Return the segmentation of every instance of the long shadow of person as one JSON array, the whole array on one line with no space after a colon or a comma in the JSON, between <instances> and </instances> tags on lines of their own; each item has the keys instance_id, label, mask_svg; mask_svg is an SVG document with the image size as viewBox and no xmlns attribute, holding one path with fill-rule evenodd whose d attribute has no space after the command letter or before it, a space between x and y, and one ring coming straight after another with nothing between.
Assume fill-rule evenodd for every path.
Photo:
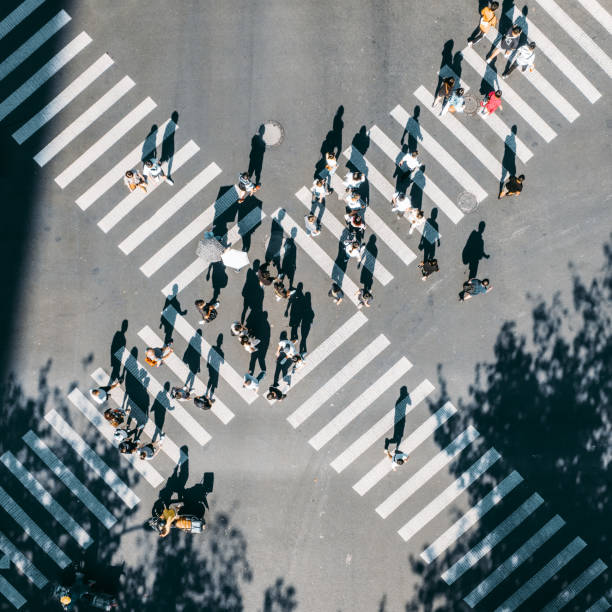
<instances>
[{"instance_id":1,"label":"long shadow of person","mask_svg":"<svg viewBox=\"0 0 612 612\"><path fill-rule=\"evenodd\" d=\"M260 285L257 277L257 273L260 263L259 259L254 259L252 268L247 270L245 282L242 291L243 303L243 307L241 315L240 322L244 323L248 310L256 312L261 312L263 308L264 291Z\"/></svg>"},{"instance_id":2,"label":"long shadow of person","mask_svg":"<svg viewBox=\"0 0 612 612\"><path fill-rule=\"evenodd\" d=\"M210 264L207 271L206 280L209 281L212 277L212 282L213 294L211 302L215 302L220 295L222 289L226 287L228 283L228 278L225 265L221 260Z\"/></svg>"},{"instance_id":3,"label":"long shadow of person","mask_svg":"<svg viewBox=\"0 0 612 612\"><path fill-rule=\"evenodd\" d=\"M435 255L436 246L440 247L439 227L437 221L438 209L434 207L431 212L430 216L425 223L430 225L427 231L423 231L418 248L423 251L423 260L426 261L433 259Z\"/></svg>"},{"instance_id":4,"label":"long shadow of person","mask_svg":"<svg viewBox=\"0 0 612 612\"><path fill-rule=\"evenodd\" d=\"M212 231L215 236L223 237L227 232L227 228L228 224L234 221L238 208L238 193L234 185L226 185L220 187L214 205L214 218L212 227Z\"/></svg>"},{"instance_id":5,"label":"long shadow of person","mask_svg":"<svg viewBox=\"0 0 612 612\"><path fill-rule=\"evenodd\" d=\"M330 143L332 148L332 152L335 152L336 158L338 158L342 151L342 133L344 125L343 119L344 109L343 105L340 105L337 110L335 115L333 121Z\"/></svg>"},{"instance_id":6,"label":"long shadow of person","mask_svg":"<svg viewBox=\"0 0 612 612\"><path fill-rule=\"evenodd\" d=\"M110 366L111 370L110 377L111 382L120 378L122 364L120 360L116 355L119 350L126 347L127 342L126 335L125 335L128 328L128 320L126 319L122 321L120 330L116 331L111 342L110 351Z\"/></svg>"},{"instance_id":7,"label":"long shadow of person","mask_svg":"<svg viewBox=\"0 0 612 612\"><path fill-rule=\"evenodd\" d=\"M370 291L373 283L373 272L378 253L378 249L376 245L377 240L375 235L373 233L369 238L368 242L366 246L366 250L360 277L360 282L363 286L365 290Z\"/></svg>"},{"instance_id":8,"label":"long shadow of person","mask_svg":"<svg viewBox=\"0 0 612 612\"><path fill-rule=\"evenodd\" d=\"M293 341L298 339L298 330L301 324L302 320L304 305L303 283L299 282L295 289L295 293L291 296L287 302L287 306L285 310L284 316L289 318L290 340Z\"/></svg>"},{"instance_id":9,"label":"long shadow of person","mask_svg":"<svg viewBox=\"0 0 612 612\"><path fill-rule=\"evenodd\" d=\"M503 160L502 161L502 171L499 188L499 192L501 192L505 181L508 176L516 176L516 136L518 128L515 124L511 128L511 133L507 135L505 139Z\"/></svg>"},{"instance_id":10,"label":"long shadow of person","mask_svg":"<svg viewBox=\"0 0 612 612\"><path fill-rule=\"evenodd\" d=\"M481 81L479 91L482 96L485 97L491 92L496 90L496 86L499 87L499 82L496 62L500 56L496 56L490 63L486 64L486 69Z\"/></svg>"},{"instance_id":11,"label":"long shadow of person","mask_svg":"<svg viewBox=\"0 0 612 612\"><path fill-rule=\"evenodd\" d=\"M348 257L346 253L346 247L343 240L347 239L348 231L345 229L341 235L338 244L338 251L332 271L332 279L338 286L342 287L343 279L346 272L348 261Z\"/></svg>"},{"instance_id":12,"label":"long shadow of person","mask_svg":"<svg viewBox=\"0 0 612 612\"><path fill-rule=\"evenodd\" d=\"M189 372L185 384L191 388L194 387L196 375L200 372L200 368L202 347L202 330L198 329L190 340L189 344L184 353L182 360L189 367Z\"/></svg>"},{"instance_id":13,"label":"long shadow of person","mask_svg":"<svg viewBox=\"0 0 612 612\"><path fill-rule=\"evenodd\" d=\"M255 182L260 183L262 169L264 156L266 149L266 145L263 136L265 132L265 127L262 123L259 128L257 133L251 138L251 151L249 157L249 166L247 171L249 178L255 175Z\"/></svg>"},{"instance_id":14,"label":"long shadow of person","mask_svg":"<svg viewBox=\"0 0 612 612\"><path fill-rule=\"evenodd\" d=\"M257 347L257 351L251 354L249 366L249 373L253 374L257 361L262 372L266 372L266 363L265 361L270 342L270 325L268 321L268 313L265 311L257 313L252 311L247 319L246 325L248 329L252 329L255 335L260 341Z\"/></svg>"},{"instance_id":15,"label":"long shadow of person","mask_svg":"<svg viewBox=\"0 0 612 612\"><path fill-rule=\"evenodd\" d=\"M367 129L365 125L362 125L359 131L355 135L352 140L352 146L364 157L370 145L370 137ZM356 167L353 171L357 171Z\"/></svg>"},{"instance_id":16,"label":"long shadow of person","mask_svg":"<svg viewBox=\"0 0 612 612\"><path fill-rule=\"evenodd\" d=\"M151 411L154 415L154 422L156 429L154 439L158 438L163 432L166 412L169 405L169 401L168 399L171 385L169 381L164 383L163 391L160 391L156 396L151 408Z\"/></svg>"},{"instance_id":17,"label":"long shadow of person","mask_svg":"<svg viewBox=\"0 0 612 612\"><path fill-rule=\"evenodd\" d=\"M171 116L171 120L167 125L164 132L164 137L161 151L160 162L167 162L167 168L166 175L170 178L172 178L171 173L173 160L175 149L175 144L174 140L175 136L175 131L178 124L179 114L175 109Z\"/></svg>"},{"instance_id":18,"label":"long shadow of person","mask_svg":"<svg viewBox=\"0 0 612 612\"><path fill-rule=\"evenodd\" d=\"M125 387L124 408L133 407L137 409L133 413L140 411L145 419L149 414L149 396L147 390L149 382L149 378L147 370L139 367L137 362L139 352L137 347L133 347L127 360L125 366L123 373ZM137 425L143 424L139 419Z\"/></svg>"},{"instance_id":19,"label":"long shadow of person","mask_svg":"<svg viewBox=\"0 0 612 612\"><path fill-rule=\"evenodd\" d=\"M406 408L411 402L409 394L406 386L402 386L400 390L400 394L395 404L394 426L393 435L391 438L385 438L385 443L384 447L386 451L391 444L395 444L398 449L404 434L406 418Z\"/></svg>"},{"instance_id":20,"label":"long shadow of person","mask_svg":"<svg viewBox=\"0 0 612 612\"><path fill-rule=\"evenodd\" d=\"M415 173L412 180L410 192L411 203L412 207L422 209L423 192L427 181L426 174L426 166L422 165Z\"/></svg>"},{"instance_id":21,"label":"long shadow of person","mask_svg":"<svg viewBox=\"0 0 612 612\"><path fill-rule=\"evenodd\" d=\"M299 350L301 354L305 354L307 351L307 339L313 324L315 316L315 313L312 307L312 297L310 292L306 292L304 295L303 306L303 311L301 319L301 331L300 329L301 337Z\"/></svg>"},{"instance_id":22,"label":"long shadow of person","mask_svg":"<svg viewBox=\"0 0 612 612\"><path fill-rule=\"evenodd\" d=\"M157 157L156 144L156 140L157 136L158 128L157 124L153 124L143 143L141 155L141 162L144 162L150 159Z\"/></svg>"},{"instance_id":23,"label":"long shadow of person","mask_svg":"<svg viewBox=\"0 0 612 612\"><path fill-rule=\"evenodd\" d=\"M280 223L285 215L285 211L281 209L278 214L278 219L274 218L271 220L270 236L267 246L264 258L265 262L272 262L280 274L281 264L280 255L282 244L284 237L284 231Z\"/></svg>"},{"instance_id":24,"label":"long shadow of person","mask_svg":"<svg viewBox=\"0 0 612 612\"><path fill-rule=\"evenodd\" d=\"M177 315L183 316L187 314L187 310L182 310L180 303L178 300L178 284L174 284L170 295L166 296L161 315L159 327L164 329L164 344L171 342ZM167 310L171 305L172 309Z\"/></svg>"},{"instance_id":25,"label":"long shadow of person","mask_svg":"<svg viewBox=\"0 0 612 612\"><path fill-rule=\"evenodd\" d=\"M444 44L441 55L441 60L438 74L438 78L436 86L434 96L434 100L436 96L437 96L443 80L445 77L445 68L452 67L453 62L453 58L454 40L449 38Z\"/></svg>"},{"instance_id":26,"label":"long shadow of person","mask_svg":"<svg viewBox=\"0 0 612 612\"><path fill-rule=\"evenodd\" d=\"M219 380L219 370L224 361L224 353L222 349L223 339L223 334L221 333L217 335L216 345L209 350L207 357L208 383L207 382L206 395L211 398L212 398L215 391L218 386Z\"/></svg>"},{"instance_id":27,"label":"long shadow of person","mask_svg":"<svg viewBox=\"0 0 612 612\"><path fill-rule=\"evenodd\" d=\"M469 278L476 278L480 260L484 258L487 259L491 256L485 253L484 246L483 234L487 224L482 220L478 226L478 230L473 230L470 235L462 252L462 262L469 267L468 274Z\"/></svg>"},{"instance_id":28,"label":"long shadow of person","mask_svg":"<svg viewBox=\"0 0 612 612\"><path fill-rule=\"evenodd\" d=\"M461 51L455 53L452 64L452 70L455 74L457 78L456 86L459 87L459 83L462 73L462 67L463 55Z\"/></svg>"},{"instance_id":29,"label":"long shadow of person","mask_svg":"<svg viewBox=\"0 0 612 612\"><path fill-rule=\"evenodd\" d=\"M185 488L189 478L189 450L187 445L183 445L180 449L181 457L185 458L175 466L171 475L164 486L160 489L159 497L167 506L174 498L180 501L184 501L186 490Z\"/></svg>"},{"instance_id":30,"label":"long shadow of person","mask_svg":"<svg viewBox=\"0 0 612 612\"><path fill-rule=\"evenodd\" d=\"M252 197L239 207L237 220L238 232L242 240L242 251L247 253L250 249L252 235L260 225L262 220L262 203L258 198Z\"/></svg>"},{"instance_id":31,"label":"long shadow of person","mask_svg":"<svg viewBox=\"0 0 612 612\"><path fill-rule=\"evenodd\" d=\"M421 110L419 105L416 105L413 110L412 116L408 120L403 132L400 144L403 146L407 135L408 139L407 143L408 147L407 151L411 153L418 150L418 141L422 141L423 138L420 126L420 118Z\"/></svg>"},{"instance_id":32,"label":"long shadow of person","mask_svg":"<svg viewBox=\"0 0 612 612\"><path fill-rule=\"evenodd\" d=\"M284 274L288 281L290 289L292 288L296 271L297 260L297 251L295 243L295 238L297 234L296 228L292 228L290 236L286 238L284 245L284 251L281 269L281 273Z\"/></svg>"}]
</instances>

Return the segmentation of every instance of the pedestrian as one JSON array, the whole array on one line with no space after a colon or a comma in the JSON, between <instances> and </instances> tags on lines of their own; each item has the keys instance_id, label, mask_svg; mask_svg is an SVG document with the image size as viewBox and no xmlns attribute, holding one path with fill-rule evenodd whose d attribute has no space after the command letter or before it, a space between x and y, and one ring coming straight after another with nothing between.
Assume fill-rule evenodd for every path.
<instances>
[{"instance_id":1,"label":"pedestrian","mask_svg":"<svg viewBox=\"0 0 612 612\"><path fill-rule=\"evenodd\" d=\"M268 286L272 284L276 277L272 276L269 269L270 262L266 262L262 265L260 265L257 271L257 277L259 281L260 286L263 287Z\"/></svg>"},{"instance_id":2,"label":"pedestrian","mask_svg":"<svg viewBox=\"0 0 612 612\"><path fill-rule=\"evenodd\" d=\"M488 293L492 288L489 283L489 279L485 279L481 280L473 278L463 284L463 290L459 294L459 301L463 302L464 301L470 299L475 296Z\"/></svg>"},{"instance_id":3,"label":"pedestrian","mask_svg":"<svg viewBox=\"0 0 612 612\"><path fill-rule=\"evenodd\" d=\"M418 158L418 150L414 150L416 151L406 153L399 162L398 166L403 173L408 173L410 179L416 170L420 168L421 164Z\"/></svg>"},{"instance_id":4,"label":"pedestrian","mask_svg":"<svg viewBox=\"0 0 612 612\"><path fill-rule=\"evenodd\" d=\"M120 428L116 428L113 434L115 440L120 443L125 441L130 438L134 435L138 437L144 428L144 425L140 426L130 430L126 427Z\"/></svg>"},{"instance_id":5,"label":"pedestrian","mask_svg":"<svg viewBox=\"0 0 612 612\"><path fill-rule=\"evenodd\" d=\"M415 229L419 229L423 227L425 223L424 213L421 209L417 208L409 208L407 211L407 218L409 225L409 236L413 233Z\"/></svg>"},{"instance_id":6,"label":"pedestrian","mask_svg":"<svg viewBox=\"0 0 612 612\"><path fill-rule=\"evenodd\" d=\"M161 433L157 442L153 442L146 444L141 445L138 449L139 453L140 460L152 460L159 452L165 438L165 434Z\"/></svg>"},{"instance_id":7,"label":"pedestrian","mask_svg":"<svg viewBox=\"0 0 612 612\"><path fill-rule=\"evenodd\" d=\"M337 306L343 301L344 293L340 286L337 283L333 282L331 287L328 293L328 296L331 297L334 302Z\"/></svg>"},{"instance_id":8,"label":"pedestrian","mask_svg":"<svg viewBox=\"0 0 612 612\"><path fill-rule=\"evenodd\" d=\"M369 291L364 288L362 288L356 293L358 302L357 307L360 309L365 306L366 308L370 307L373 301L373 295Z\"/></svg>"},{"instance_id":9,"label":"pedestrian","mask_svg":"<svg viewBox=\"0 0 612 612\"><path fill-rule=\"evenodd\" d=\"M215 399L211 397L204 395L201 396L194 397L193 401L195 406L200 409L207 410L211 409L212 405L215 401Z\"/></svg>"},{"instance_id":10,"label":"pedestrian","mask_svg":"<svg viewBox=\"0 0 612 612\"><path fill-rule=\"evenodd\" d=\"M297 349L297 340L293 341L289 341L285 336L279 342L276 353L276 358L281 360L281 366L285 363L287 359L291 359L298 354Z\"/></svg>"},{"instance_id":11,"label":"pedestrian","mask_svg":"<svg viewBox=\"0 0 612 612\"><path fill-rule=\"evenodd\" d=\"M118 448L121 453L130 455L134 453L138 450L138 443L136 440L126 439L119 444Z\"/></svg>"},{"instance_id":12,"label":"pedestrian","mask_svg":"<svg viewBox=\"0 0 612 612\"><path fill-rule=\"evenodd\" d=\"M145 354L145 360L147 364L153 367L161 367L165 361L173 352L172 344L173 342L171 339L168 343L164 344L162 348L155 348L147 347Z\"/></svg>"},{"instance_id":13,"label":"pedestrian","mask_svg":"<svg viewBox=\"0 0 612 612\"><path fill-rule=\"evenodd\" d=\"M343 182L345 187L349 188L353 190L358 189L365 180L365 175L358 171L352 173L348 172Z\"/></svg>"},{"instance_id":14,"label":"pedestrian","mask_svg":"<svg viewBox=\"0 0 612 612\"><path fill-rule=\"evenodd\" d=\"M237 321L231 324L230 330L232 335L235 336L241 337L249 334L247 327L240 323L240 322Z\"/></svg>"},{"instance_id":15,"label":"pedestrian","mask_svg":"<svg viewBox=\"0 0 612 612\"><path fill-rule=\"evenodd\" d=\"M345 195L344 199L346 204L346 207L351 210L364 210L366 207L365 203L361 199L360 194L355 190L349 187L345 191Z\"/></svg>"},{"instance_id":16,"label":"pedestrian","mask_svg":"<svg viewBox=\"0 0 612 612\"><path fill-rule=\"evenodd\" d=\"M506 79L516 68L520 66L523 73L527 71L532 72L535 70L535 54L536 42L531 42L528 44L522 45L518 50L511 64L506 69L502 75L502 79Z\"/></svg>"},{"instance_id":17,"label":"pedestrian","mask_svg":"<svg viewBox=\"0 0 612 612\"><path fill-rule=\"evenodd\" d=\"M439 270L437 259L433 258L434 259L423 260L417 267L421 269L422 275L422 281L426 281L431 274L434 272L440 271Z\"/></svg>"},{"instance_id":18,"label":"pedestrian","mask_svg":"<svg viewBox=\"0 0 612 612\"><path fill-rule=\"evenodd\" d=\"M455 83L455 78L451 76L443 79L437 91L433 102L432 106L434 108L439 101L445 101L454 89Z\"/></svg>"},{"instance_id":19,"label":"pedestrian","mask_svg":"<svg viewBox=\"0 0 612 612\"><path fill-rule=\"evenodd\" d=\"M492 1L489 5L484 7L481 11L481 17L479 25L468 40L468 46L472 46L482 39L490 29L492 27L496 27L497 23L497 18L494 12L499 7L499 3L496 1Z\"/></svg>"},{"instance_id":20,"label":"pedestrian","mask_svg":"<svg viewBox=\"0 0 612 612\"><path fill-rule=\"evenodd\" d=\"M347 260L351 258L356 258L362 261L365 251L365 245L360 245L359 240L344 240L345 248L345 255Z\"/></svg>"},{"instance_id":21,"label":"pedestrian","mask_svg":"<svg viewBox=\"0 0 612 612\"><path fill-rule=\"evenodd\" d=\"M134 191L137 187L146 193L147 191L146 179L137 169L127 170L124 176L124 184L129 188L130 192Z\"/></svg>"},{"instance_id":22,"label":"pedestrian","mask_svg":"<svg viewBox=\"0 0 612 612\"><path fill-rule=\"evenodd\" d=\"M329 187L331 181L331 177L334 175L337 170L338 164L335 156L333 153L327 152L325 155L325 167L324 174L326 181Z\"/></svg>"},{"instance_id":23,"label":"pedestrian","mask_svg":"<svg viewBox=\"0 0 612 612\"><path fill-rule=\"evenodd\" d=\"M285 289L283 278L285 276L281 274L273 283L273 287L276 299L278 302L282 299L287 299L295 293L295 289Z\"/></svg>"},{"instance_id":24,"label":"pedestrian","mask_svg":"<svg viewBox=\"0 0 612 612\"><path fill-rule=\"evenodd\" d=\"M292 357L293 366L291 374L293 374L304 365L305 361L305 353L298 353Z\"/></svg>"},{"instance_id":25,"label":"pedestrian","mask_svg":"<svg viewBox=\"0 0 612 612\"><path fill-rule=\"evenodd\" d=\"M305 224L305 230L307 235L312 236L318 236L320 233L320 226L315 215L309 213L304 216Z\"/></svg>"},{"instance_id":26,"label":"pedestrian","mask_svg":"<svg viewBox=\"0 0 612 612\"><path fill-rule=\"evenodd\" d=\"M499 54L503 51L505 58L507 58L518 49L522 32L522 28L517 25L513 25L508 31L501 41L499 46L495 48L491 54L485 61L489 63Z\"/></svg>"},{"instance_id":27,"label":"pedestrian","mask_svg":"<svg viewBox=\"0 0 612 612\"><path fill-rule=\"evenodd\" d=\"M322 203L326 196L331 192L326 183L323 179L319 178L314 180L313 185L311 189L312 196L312 201Z\"/></svg>"},{"instance_id":28,"label":"pedestrian","mask_svg":"<svg viewBox=\"0 0 612 612\"><path fill-rule=\"evenodd\" d=\"M411 207L411 198L407 194L396 191L392 196L391 205L391 211L397 213L397 217L400 218L405 215L403 214Z\"/></svg>"},{"instance_id":29,"label":"pedestrian","mask_svg":"<svg viewBox=\"0 0 612 612\"><path fill-rule=\"evenodd\" d=\"M243 173L239 175L239 180L238 187L239 197L238 202L242 204L246 198L251 196L261 188L261 184L256 184L251 181L249 176L247 172L243 172Z\"/></svg>"},{"instance_id":30,"label":"pedestrian","mask_svg":"<svg viewBox=\"0 0 612 612\"><path fill-rule=\"evenodd\" d=\"M398 467L404 464L408 460L409 456L399 450L397 447L393 453L392 453L387 449L384 450L384 452L388 457L391 461L391 470L396 471Z\"/></svg>"},{"instance_id":31,"label":"pedestrian","mask_svg":"<svg viewBox=\"0 0 612 612\"><path fill-rule=\"evenodd\" d=\"M115 382L109 385L105 386L101 386L97 388L92 389L89 391L90 395L94 401L100 405L107 401L110 396L110 391L119 385L119 381L115 381Z\"/></svg>"},{"instance_id":32,"label":"pedestrian","mask_svg":"<svg viewBox=\"0 0 612 612\"><path fill-rule=\"evenodd\" d=\"M217 309L221 303L219 301L207 303L203 299L199 299L195 301L195 305L203 318L199 322L200 325L211 322L216 319L217 315Z\"/></svg>"},{"instance_id":33,"label":"pedestrian","mask_svg":"<svg viewBox=\"0 0 612 612\"><path fill-rule=\"evenodd\" d=\"M168 177L164 172L161 165L160 161L156 158L152 158L144 162L143 169L143 173L145 177L150 177L155 180L156 183L158 183L162 180L166 182L170 185L174 185L174 181Z\"/></svg>"},{"instance_id":34,"label":"pedestrian","mask_svg":"<svg viewBox=\"0 0 612 612\"><path fill-rule=\"evenodd\" d=\"M191 389L186 385L180 388L178 387L172 387L170 393L171 399L179 401L186 401L191 399Z\"/></svg>"},{"instance_id":35,"label":"pedestrian","mask_svg":"<svg viewBox=\"0 0 612 612\"><path fill-rule=\"evenodd\" d=\"M244 376L243 384L243 388L249 389L257 393L259 386L259 379L251 374L247 372Z\"/></svg>"},{"instance_id":36,"label":"pedestrian","mask_svg":"<svg viewBox=\"0 0 612 612\"><path fill-rule=\"evenodd\" d=\"M266 398L270 400L280 401L286 398L286 394L283 393L279 388L274 386L270 386Z\"/></svg>"},{"instance_id":37,"label":"pedestrian","mask_svg":"<svg viewBox=\"0 0 612 612\"><path fill-rule=\"evenodd\" d=\"M361 233L365 231L366 227L365 223L361 215L358 211L352 211L344 216L346 222L349 230L352 228L357 231Z\"/></svg>"},{"instance_id":38,"label":"pedestrian","mask_svg":"<svg viewBox=\"0 0 612 612\"><path fill-rule=\"evenodd\" d=\"M508 196L514 196L518 197L523 189L523 183L525 178L526 177L522 174L517 177L511 175L509 179L498 195L498 199Z\"/></svg>"},{"instance_id":39,"label":"pedestrian","mask_svg":"<svg viewBox=\"0 0 612 612\"><path fill-rule=\"evenodd\" d=\"M503 110L501 99L502 93L500 89L496 91L491 91L485 98L481 103L481 107L479 111L480 115L486 116L492 114L499 108Z\"/></svg>"},{"instance_id":40,"label":"pedestrian","mask_svg":"<svg viewBox=\"0 0 612 612\"><path fill-rule=\"evenodd\" d=\"M121 426L129 417L131 411L131 407L129 406L125 409L117 407L113 408L109 408L104 411L103 415L106 421L108 421L112 427L117 428Z\"/></svg>"},{"instance_id":41,"label":"pedestrian","mask_svg":"<svg viewBox=\"0 0 612 612\"><path fill-rule=\"evenodd\" d=\"M460 87L452 92L447 98L443 104L441 109L440 116L445 115L449 110L454 113L463 113L465 105L464 88Z\"/></svg>"},{"instance_id":42,"label":"pedestrian","mask_svg":"<svg viewBox=\"0 0 612 612\"><path fill-rule=\"evenodd\" d=\"M240 344L243 346L244 350L250 353L254 353L258 350L257 346L260 344L260 340L251 336L247 335L241 335L240 338Z\"/></svg>"}]
</instances>

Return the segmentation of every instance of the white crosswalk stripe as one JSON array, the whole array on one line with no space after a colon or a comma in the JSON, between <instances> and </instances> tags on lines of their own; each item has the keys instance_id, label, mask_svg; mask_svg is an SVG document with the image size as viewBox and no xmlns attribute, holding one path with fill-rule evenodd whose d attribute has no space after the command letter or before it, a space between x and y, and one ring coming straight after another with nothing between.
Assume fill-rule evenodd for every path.
<instances>
[{"instance_id":1,"label":"white crosswalk stripe","mask_svg":"<svg viewBox=\"0 0 612 612\"><path fill-rule=\"evenodd\" d=\"M57 155L76 138L125 95L135 84L131 78L126 76L120 81L55 137L38 153L34 156L34 160L41 167L45 165Z\"/></svg>"},{"instance_id":2,"label":"white crosswalk stripe","mask_svg":"<svg viewBox=\"0 0 612 612\"><path fill-rule=\"evenodd\" d=\"M104 233L108 233L112 229L149 195L157 189L161 184L152 181L147 184L147 191L143 192L141 189L137 189L127 195L116 205L98 222L98 226ZM196 143L191 140L178 150L173 159L173 174L180 168L200 150ZM137 162L127 166L122 166L121 177L129 169L133 168Z\"/></svg>"},{"instance_id":3,"label":"white crosswalk stripe","mask_svg":"<svg viewBox=\"0 0 612 612\"><path fill-rule=\"evenodd\" d=\"M61 568L68 566L71 562L69 558L47 535L0 485L0 504L7 513L44 552Z\"/></svg>"},{"instance_id":4,"label":"white crosswalk stripe","mask_svg":"<svg viewBox=\"0 0 612 612\"><path fill-rule=\"evenodd\" d=\"M55 178L56 183L63 189L81 174L105 153L121 138L139 122L145 118L157 105L151 98L147 98L130 112L115 125L94 144L88 149Z\"/></svg>"},{"instance_id":5,"label":"white crosswalk stripe","mask_svg":"<svg viewBox=\"0 0 612 612\"><path fill-rule=\"evenodd\" d=\"M404 440L401 444L401 452L408 455L412 452L440 427L450 419L458 410L449 402L446 402L437 412L433 414ZM353 488L358 494L362 496L366 493L392 471L392 465L387 457L382 460L356 483Z\"/></svg>"},{"instance_id":6,"label":"white crosswalk stripe","mask_svg":"<svg viewBox=\"0 0 612 612\"><path fill-rule=\"evenodd\" d=\"M21 608L25 604L27 600L2 576L0 576L0 593L17 609Z\"/></svg>"},{"instance_id":7,"label":"white crosswalk stripe","mask_svg":"<svg viewBox=\"0 0 612 612\"><path fill-rule=\"evenodd\" d=\"M377 399L401 378L405 373L411 369L412 365L404 356L390 368L343 410L339 413L316 434L309 440L309 444L318 451L332 439L337 435L351 422L363 412Z\"/></svg>"},{"instance_id":8,"label":"white crosswalk stripe","mask_svg":"<svg viewBox=\"0 0 612 612\"><path fill-rule=\"evenodd\" d=\"M0 63L0 80L4 79L9 74L29 57L65 25L72 19L64 10L61 10L35 34L31 37L6 59Z\"/></svg>"},{"instance_id":9,"label":"white crosswalk stripe","mask_svg":"<svg viewBox=\"0 0 612 612\"><path fill-rule=\"evenodd\" d=\"M324 384L305 402L290 415L286 418L294 428L299 427L303 422L311 416L334 394L350 381L364 368L388 346L390 342L385 336L381 334L364 349L362 350L339 371Z\"/></svg>"},{"instance_id":10,"label":"white crosswalk stripe","mask_svg":"<svg viewBox=\"0 0 612 612\"><path fill-rule=\"evenodd\" d=\"M518 472L514 471L500 483L499 483L484 497L468 511L421 553L421 558L428 563L430 563L446 550L481 519L487 513L492 509L508 494L524 480Z\"/></svg>"},{"instance_id":11,"label":"white crosswalk stripe","mask_svg":"<svg viewBox=\"0 0 612 612\"><path fill-rule=\"evenodd\" d=\"M413 410L433 391L434 387L430 381L425 379L397 405L385 415L375 424L332 461L330 465L339 473L343 471L380 438L400 420L406 417Z\"/></svg>"},{"instance_id":12,"label":"white crosswalk stripe","mask_svg":"<svg viewBox=\"0 0 612 612\"><path fill-rule=\"evenodd\" d=\"M135 507L140 501L138 497L81 437L54 409L45 414L45 419L56 431L82 458L89 466L124 502L130 508Z\"/></svg>"},{"instance_id":13,"label":"white crosswalk stripe","mask_svg":"<svg viewBox=\"0 0 612 612\"><path fill-rule=\"evenodd\" d=\"M8 450L0 458L0 460L6 467L36 499L66 530L82 548L87 548L93 543L93 539L89 535L74 519L51 495L41 484L29 470Z\"/></svg>"},{"instance_id":14,"label":"white crosswalk stripe","mask_svg":"<svg viewBox=\"0 0 612 612\"><path fill-rule=\"evenodd\" d=\"M446 466L466 448L479 437L478 431L473 426L468 426L468 428L453 440L446 448L442 450L389 496L376 508L376 512L385 519L403 503L406 501L428 481Z\"/></svg>"},{"instance_id":15,"label":"white crosswalk stripe","mask_svg":"<svg viewBox=\"0 0 612 612\"><path fill-rule=\"evenodd\" d=\"M612 15L609 14L597 0L577 0L611 35L612 33Z\"/></svg>"},{"instance_id":16,"label":"white crosswalk stripe","mask_svg":"<svg viewBox=\"0 0 612 612\"><path fill-rule=\"evenodd\" d=\"M116 523L116 519L96 497L85 487L53 452L49 449L45 443L41 440L30 430L22 438L28 445L49 468L65 485L74 495L78 497L87 508L109 529Z\"/></svg>"},{"instance_id":17,"label":"white crosswalk stripe","mask_svg":"<svg viewBox=\"0 0 612 612\"><path fill-rule=\"evenodd\" d=\"M604 612L612 607L610 603L606 599L605 597L601 597L593 606L589 607L586 612Z\"/></svg>"},{"instance_id":18,"label":"white crosswalk stripe","mask_svg":"<svg viewBox=\"0 0 612 612\"><path fill-rule=\"evenodd\" d=\"M6 555L19 571L27 577L29 581L33 583L39 590L47 585L48 581L45 577L28 558L24 556L4 534L0 531L0 550Z\"/></svg>"},{"instance_id":19,"label":"white crosswalk stripe","mask_svg":"<svg viewBox=\"0 0 612 612\"><path fill-rule=\"evenodd\" d=\"M0 22L0 40L4 37L33 12L33 11L46 1L44 0L25 0L6 17Z\"/></svg>"},{"instance_id":20,"label":"white crosswalk stripe","mask_svg":"<svg viewBox=\"0 0 612 612\"><path fill-rule=\"evenodd\" d=\"M43 108L38 112L21 127L12 134L12 136L18 144L22 144L54 117L81 93L110 67L114 63L108 54L104 54Z\"/></svg>"},{"instance_id":21,"label":"white crosswalk stripe","mask_svg":"<svg viewBox=\"0 0 612 612\"><path fill-rule=\"evenodd\" d=\"M82 32L59 52L32 76L0 103L0 121L12 112L81 51L93 40L84 32Z\"/></svg>"},{"instance_id":22,"label":"white crosswalk stripe","mask_svg":"<svg viewBox=\"0 0 612 612\"><path fill-rule=\"evenodd\" d=\"M404 541L408 541L472 484L481 476L497 461L502 457L494 448L490 449L457 479L431 502L408 521L398 532Z\"/></svg>"}]
</instances>

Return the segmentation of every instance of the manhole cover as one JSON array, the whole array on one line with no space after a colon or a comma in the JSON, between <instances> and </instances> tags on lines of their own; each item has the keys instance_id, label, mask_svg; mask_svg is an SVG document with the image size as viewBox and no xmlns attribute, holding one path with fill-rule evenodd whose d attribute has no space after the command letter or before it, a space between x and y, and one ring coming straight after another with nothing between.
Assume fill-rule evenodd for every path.
<instances>
[{"instance_id":1,"label":"manhole cover","mask_svg":"<svg viewBox=\"0 0 612 612\"><path fill-rule=\"evenodd\" d=\"M464 97L465 103L464 110L465 114L470 115L475 115L479 108L480 104L478 99L472 94L466 94Z\"/></svg>"},{"instance_id":2,"label":"manhole cover","mask_svg":"<svg viewBox=\"0 0 612 612\"><path fill-rule=\"evenodd\" d=\"M461 210L465 213L469 213L474 211L478 207L478 203L476 197L473 193L469 192L462 192L458 198L458 205Z\"/></svg>"},{"instance_id":3,"label":"manhole cover","mask_svg":"<svg viewBox=\"0 0 612 612\"><path fill-rule=\"evenodd\" d=\"M284 130L282 126L278 121L270 120L263 123L264 131L262 137L266 145L272 147L280 145L284 139Z\"/></svg>"}]
</instances>

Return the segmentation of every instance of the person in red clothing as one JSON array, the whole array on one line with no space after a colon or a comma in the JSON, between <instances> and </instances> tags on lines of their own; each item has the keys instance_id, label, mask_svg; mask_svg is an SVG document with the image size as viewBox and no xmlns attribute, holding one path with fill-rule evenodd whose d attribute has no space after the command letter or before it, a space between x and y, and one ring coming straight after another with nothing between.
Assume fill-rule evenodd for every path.
<instances>
[{"instance_id":1,"label":"person in red clothing","mask_svg":"<svg viewBox=\"0 0 612 612\"><path fill-rule=\"evenodd\" d=\"M496 91L491 91L487 96L481 103L480 114L486 116L495 112L499 108L503 110L501 102L501 98L502 94L501 89Z\"/></svg>"}]
</instances>

